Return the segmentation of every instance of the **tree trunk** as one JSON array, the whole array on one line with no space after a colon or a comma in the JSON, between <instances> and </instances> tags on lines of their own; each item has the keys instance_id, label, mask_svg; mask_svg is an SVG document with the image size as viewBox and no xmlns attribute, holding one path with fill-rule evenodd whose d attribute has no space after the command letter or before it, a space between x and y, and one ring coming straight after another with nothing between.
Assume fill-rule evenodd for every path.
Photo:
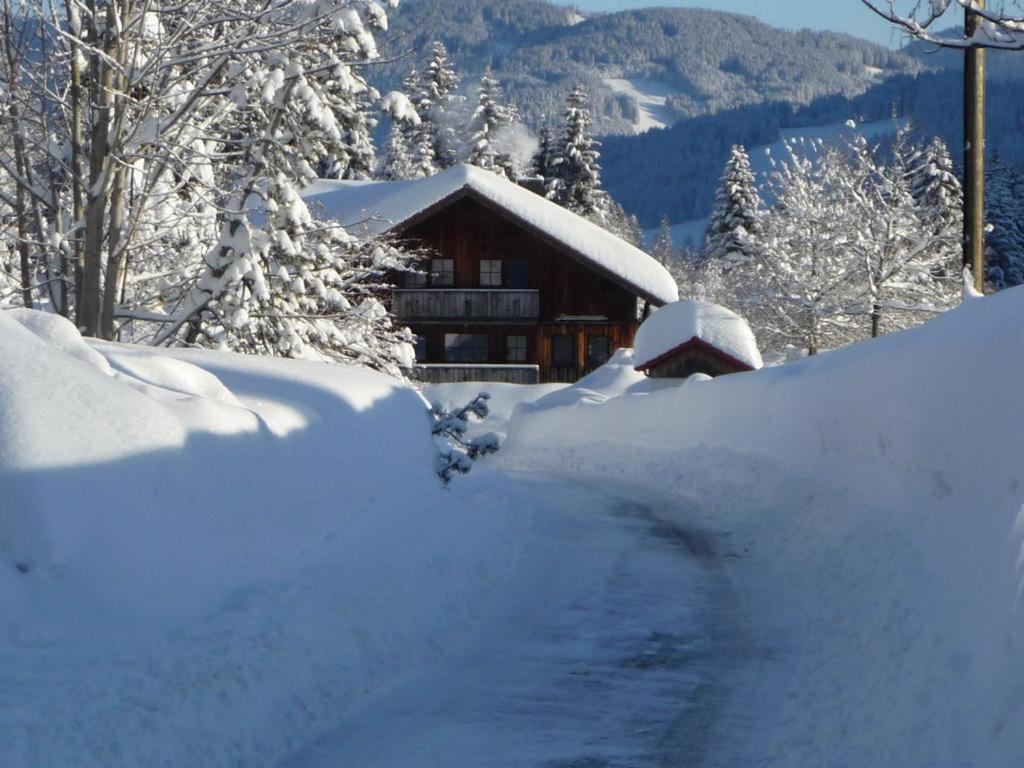
<instances>
[{"instance_id":1,"label":"tree trunk","mask_svg":"<svg viewBox=\"0 0 1024 768\"><path fill-rule=\"evenodd\" d=\"M69 93L71 113L70 138L70 156L72 196L72 221L69 230L69 236L72 247L72 258L74 275L75 295L76 325L82 326L81 317L83 278L83 251L81 233L82 220L84 215L82 175L83 138L82 117L82 82L79 58L79 47L72 36L70 46L70 88ZM72 0L66 0L66 11L70 19L73 12Z\"/></svg>"},{"instance_id":2,"label":"tree trunk","mask_svg":"<svg viewBox=\"0 0 1024 768\"><path fill-rule=\"evenodd\" d=\"M875 302L872 307L871 320L871 338L877 338L880 334L881 307Z\"/></svg>"},{"instance_id":3,"label":"tree trunk","mask_svg":"<svg viewBox=\"0 0 1024 768\"><path fill-rule=\"evenodd\" d=\"M114 172L114 178L110 194L110 208L108 243L108 251L103 291L101 326L100 330L102 338L113 341L115 332L115 320L114 313L121 286L125 260L125 250L122 246L121 231L124 225L124 195L125 167L119 166Z\"/></svg>"},{"instance_id":4,"label":"tree trunk","mask_svg":"<svg viewBox=\"0 0 1024 768\"><path fill-rule=\"evenodd\" d=\"M32 289L32 273L25 221L26 217L24 201L25 191L20 183L17 188L15 212L18 237L18 249L20 265L21 289L23 305L27 308L33 308Z\"/></svg>"},{"instance_id":5,"label":"tree trunk","mask_svg":"<svg viewBox=\"0 0 1024 768\"><path fill-rule=\"evenodd\" d=\"M984 283L984 257L985 235L984 229L985 157L985 112L986 106L985 79L986 51L982 48L969 48L965 52L964 87L964 213L963 252L963 265L971 270L976 290L982 291ZM965 35L970 37L979 29L980 17L968 8L965 18ZM984 8L984 0L979 0L978 4Z\"/></svg>"},{"instance_id":6,"label":"tree trunk","mask_svg":"<svg viewBox=\"0 0 1024 768\"><path fill-rule=\"evenodd\" d=\"M83 251L83 280L79 321L82 332L90 336L99 336L101 329L101 283L104 243L106 239L107 208L109 196L108 176L112 167L109 151L109 129L111 124L113 71L107 62L116 58L117 43L114 6L107 5L106 27L104 34L104 51L108 59L93 54L91 63L92 79L91 92L92 116L89 187L87 191L85 209L86 228Z\"/></svg>"},{"instance_id":7,"label":"tree trunk","mask_svg":"<svg viewBox=\"0 0 1024 768\"><path fill-rule=\"evenodd\" d=\"M9 106L7 110L10 121L9 131L13 141L15 170L18 177L14 181L16 187L14 204L15 224L18 237L17 250L18 250L22 300L23 304L26 308L33 308L32 286L34 281L28 238L26 203L26 188L27 182L25 172L27 166L22 119L18 105L17 78L12 77L8 93ZM9 7L5 6L2 16L4 45L3 53L7 70L13 74L19 67L19 52L14 47L14 35Z\"/></svg>"}]
</instances>

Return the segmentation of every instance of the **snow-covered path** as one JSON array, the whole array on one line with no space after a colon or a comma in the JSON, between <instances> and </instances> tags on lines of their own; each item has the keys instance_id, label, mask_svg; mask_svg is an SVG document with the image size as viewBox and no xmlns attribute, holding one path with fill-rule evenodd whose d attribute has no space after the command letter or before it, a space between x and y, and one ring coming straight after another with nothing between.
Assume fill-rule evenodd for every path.
<instances>
[{"instance_id":1,"label":"snow-covered path","mask_svg":"<svg viewBox=\"0 0 1024 768\"><path fill-rule=\"evenodd\" d=\"M489 631L470 646L346 722L283 764L282 768L357 766L361 768L483 768L487 766L604 766L721 765L728 756L707 750L730 700L730 678L753 650L741 603L723 566L729 562L713 538L664 523L664 503L639 499L621 489L587 488L556 481L540 481L536 489L546 499L558 498L558 511L544 514L538 547L524 566L525 577L514 596L491 621Z\"/></svg>"}]
</instances>

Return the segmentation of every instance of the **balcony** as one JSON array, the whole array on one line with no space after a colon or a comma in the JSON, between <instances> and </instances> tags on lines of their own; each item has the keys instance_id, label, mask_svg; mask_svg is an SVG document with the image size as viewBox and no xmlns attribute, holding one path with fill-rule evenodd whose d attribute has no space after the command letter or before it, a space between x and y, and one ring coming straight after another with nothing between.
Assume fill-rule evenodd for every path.
<instances>
[{"instance_id":1,"label":"balcony","mask_svg":"<svg viewBox=\"0 0 1024 768\"><path fill-rule=\"evenodd\" d=\"M480 321L486 322L503 321L521 322L538 320L540 315L540 304L539 291L515 289L396 289L393 293L393 313L399 322Z\"/></svg>"},{"instance_id":2,"label":"balcony","mask_svg":"<svg viewBox=\"0 0 1024 768\"><path fill-rule=\"evenodd\" d=\"M480 382L496 382L518 384L537 384L540 378L538 365L488 364L484 363L472 364L449 364L423 364L418 366L419 377L423 382L432 384L445 383Z\"/></svg>"}]
</instances>

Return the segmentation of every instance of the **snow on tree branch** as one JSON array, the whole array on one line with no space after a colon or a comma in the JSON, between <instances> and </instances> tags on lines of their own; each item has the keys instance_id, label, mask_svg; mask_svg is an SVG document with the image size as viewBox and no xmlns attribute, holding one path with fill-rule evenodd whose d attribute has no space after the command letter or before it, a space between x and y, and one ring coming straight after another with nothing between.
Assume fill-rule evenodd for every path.
<instances>
[{"instance_id":1,"label":"snow on tree branch","mask_svg":"<svg viewBox=\"0 0 1024 768\"><path fill-rule=\"evenodd\" d=\"M1024 11L1019 0L1014 0L1011 6L1018 12L1008 12L1006 2L1000 2L996 8L982 6L975 0L931 0L915 3L909 11L897 11L898 0L861 0L865 5L874 12L911 36L941 47L962 49L983 48L1010 50L1024 50ZM955 5L965 10L975 13L981 21L976 32L969 37L935 30L938 25L948 26L947 11Z\"/></svg>"}]
</instances>

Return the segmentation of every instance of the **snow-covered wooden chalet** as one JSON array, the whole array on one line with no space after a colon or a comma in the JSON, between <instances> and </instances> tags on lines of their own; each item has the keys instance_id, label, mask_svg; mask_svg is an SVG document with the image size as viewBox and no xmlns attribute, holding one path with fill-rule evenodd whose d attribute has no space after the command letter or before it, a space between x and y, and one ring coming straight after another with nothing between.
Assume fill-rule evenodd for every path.
<instances>
[{"instance_id":1,"label":"snow-covered wooden chalet","mask_svg":"<svg viewBox=\"0 0 1024 768\"><path fill-rule=\"evenodd\" d=\"M387 182L318 182L304 193L308 202L324 206L324 213L351 228L364 227L369 235L386 233L428 254L420 274L398 274L391 306L398 322L409 326L417 336L417 358L427 381L572 382L607 361L615 349L632 345L638 326L638 307L658 306L677 300L677 288L671 275L653 258L600 227L490 171L462 164L428 178Z\"/></svg>"},{"instance_id":2,"label":"snow-covered wooden chalet","mask_svg":"<svg viewBox=\"0 0 1024 768\"><path fill-rule=\"evenodd\" d=\"M664 306L645 320L636 335L635 348L635 368L654 378L685 378L698 373L713 377L761 368L762 360L753 332L744 319L727 308L715 304L689 300L681 300Z\"/></svg>"}]
</instances>

